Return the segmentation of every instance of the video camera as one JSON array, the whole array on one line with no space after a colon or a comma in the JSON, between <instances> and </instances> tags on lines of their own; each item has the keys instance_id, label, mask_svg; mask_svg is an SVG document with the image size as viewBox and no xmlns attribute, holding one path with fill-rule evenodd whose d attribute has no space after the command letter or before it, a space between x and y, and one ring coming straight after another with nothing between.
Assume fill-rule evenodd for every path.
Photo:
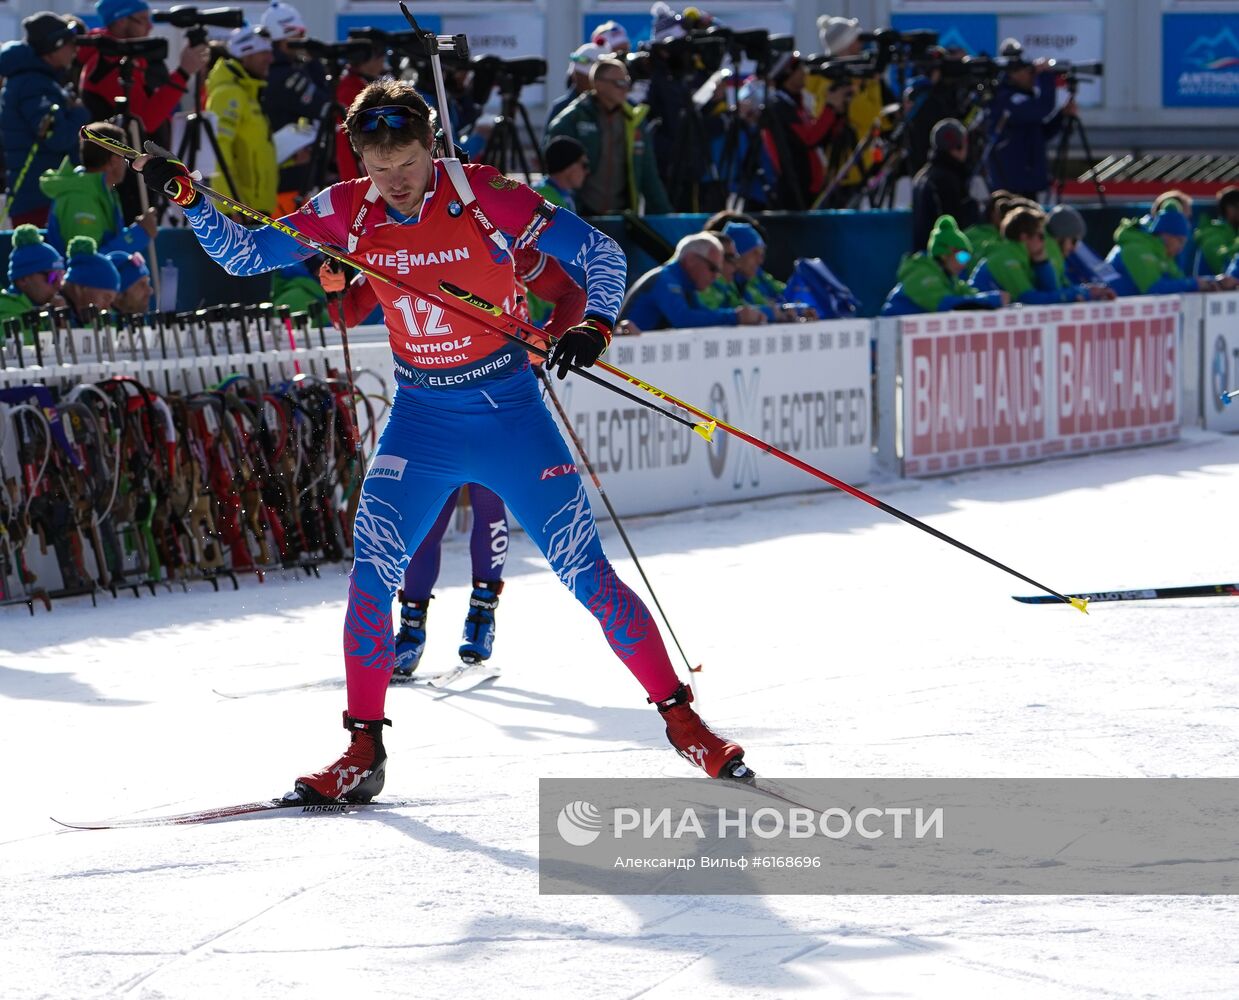
<instances>
[{"instance_id":1,"label":"video camera","mask_svg":"<svg viewBox=\"0 0 1239 1000\"><path fill-rule=\"evenodd\" d=\"M293 39L287 43L291 50L304 52L307 56L332 65L337 65L347 62L361 62L371 57L380 47L368 39L360 38L349 38L342 42L326 43L312 39Z\"/></svg>"},{"instance_id":2,"label":"video camera","mask_svg":"<svg viewBox=\"0 0 1239 1000\"><path fill-rule=\"evenodd\" d=\"M493 89L498 88L502 96L511 97L517 95L522 87L544 82L548 67L547 60L537 57L524 57L513 59L506 59L493 55L482 55L473 58L470 64L473 74L471 89L473 99L480 105L485 103Z\"/></svg>"},{"instance_id":3,"label":"video camera","mask_svg":"<svg viewBox=\"0 0 1239 1000\"><path fill-rule=\"evenodd\" d=\"M222 7L203 10L191 5L177 5L166 11L153 11L151 17L153 23L168 24L177 29L187 29L187 43L192 46L204 44L207 39L206 27L215 27L233 29L242 27L245 23L244 11L240 8L230 7Z\"/></svg>"},{"instance_id":4,"label":"video camera","mask_svg":"<svg viewBox=\"0 0 1239 1000\"><path fill-rule=\"evenodd\" d=\"M640 42L639 49L664 60L670 73L680 77L691 77L700 71L711 74L720 68L727 49L726 37L714 28L695 30L680 37Z\"/></svg>"},{"instance_id":5,"label":"video camera","mask_svg":"<svg viewBox=\"0 0 1239 1000\"><path fill-rule=\"evenodd\" d=\"M169 49L167 38L153 37L130 39L117 39L105 34L79 35L76 40L80 47L95 49L101 57L121 59L132 58L141 58L149 60L163 60L167 58Z\"/></svg>"},{"instance_id":6,"label":"video camera","mask_svg":"<svg viewBox=\"0 0 1239 1000\"><path fill-rule=\"evenodd\" d=\"M1099 77L1104 75L1104 66L1103 62L1079 63L1072 63L1068 61L1050 59L1048 63L1048 70L1054 72L1060 76L1066 78L1068 82L1080 77Z\"/></svg>"},{"instance_id":7,"label":"video camera","mask_svg":"<svg viewBox=\"0 0 1239 1000\"><path fill-rule=\"evenodd\" d=\"M874 77L882 71L874 55L859 55L831 58L830 56L817 54L804 58L808 73L836 82L865 79Z\"/></svg>"}]
</instances>

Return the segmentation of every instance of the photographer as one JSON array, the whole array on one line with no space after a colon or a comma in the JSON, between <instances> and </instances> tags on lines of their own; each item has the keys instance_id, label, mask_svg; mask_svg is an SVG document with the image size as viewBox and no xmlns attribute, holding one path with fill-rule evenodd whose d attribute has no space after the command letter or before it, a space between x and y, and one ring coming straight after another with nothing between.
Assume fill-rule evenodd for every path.
<instances>
[{"instance_id":1,"label":"photographer","mask_svg":"<svg viewBox=\"0 0 1239 1000\"><path fill-rule=\"evenodd\" d=\"M913 183L912 208L913 250L924 249L937 219L948 214L964 230L980 221L979 207L969 192L971 173L968 167L968 138L963 125L955 119L947 118L937 123L932 132L933 153L928 163L917 173Z\"/></svg>"},{"instance_id":2,"label":"photographer","mask_svg":"<svg viewBox=\"0 0 1239 1000\"><path fill-rule=\"evenodd\" d=\"M876 125L886 129L891 123L882 117L882 108L894 102L895 96L890 90L876 66L874 72L854 80L846 110L854 143L869 134ZM817 22L824 53L833 59L859 57L863 50L863 34L856 18L830 17L823 15ZM872 170L878 154L877 146L871 144L862 154L860 162L849 171L841 183L844 188L856 188ZM812 89L816 108L829 98L829 88L818 85Z\"/></svg>"},{"instance_id":3,"label":"photographer","mask_svg":"<svg viewBox=\"0 0 1239 1000\"><path fill-rule=\"evenodd\" d=\"M827 158L824 148L833 147L837 155L848 142L846 109L851 93L850 80L831 80L825 103L815 118L804 107L803 97L806 79L805 67L798 52L780 54L772 69L771 78L776 87L769 109L775 127L765 132L766 143L774 150L778 175L778 206L786 210L807 208L827 181Z\"/></svg>"},{"instance_id":4,"label":"photographer","mask_svg":"<svg viewBox=\"0 0 1239 1000\"><path fill-rule=\"evenodd\" d=\"M645 197L645 214L667 214L673 211L657 172L643 124L648 107L634 108L625 100L632 84L625 63L611 57L603 57L591 69L591 91L575 100L551 122L548 136L567 135L578 140L585 150L592 169L578 195L582 216L615 214L626 210L638 211L640 196Z\"/></svg>"},{"instance_id":5,"label":"photographer","mask_svg":"<svg viewBox=\"0 0 1239 1000\"><path fill-rule=\"evenodd\" d=\"M103 120L114 114L117 97L127 97L129 112L138 120L147 135L166 145L170 134L170 120L181 99L188 91L192 80L208 63L207 45L186 45L181 53L178 67L169 75L163 61L149 60L143 56L119 54L106 44L108 40L122 42L148 38L152 31L150 7L144 0L97 0L95 10L104 27L90 31L88 38L103 38L105 45L88 48L84 59L79 91L94 120ZM122 61L127 62L122 75Z\"/></svg>"},{"instance_id":6,"label":"photographer","mask_svg":"<svg viewBox=\"0 0 1239 1000\"><path fill-rule=\"evenodd\" d=\"M0 50L0 74L5 78L0 94L0 137L8 170L8 212L12 226L28 223L44 226L50 207L50 200L41 192L37 181L44 170L54 168L64 156L76 158L79 128L90 120L90 114L59 81L76 54L76 32L68 20L49 12L41 12L24 19L25 42L9 41Z\"/></svg>"},{"instance_id":7,"label":"photographer","mask_svg":"<svg viewBox=\"0 0 1239 1000\"><path fill-rule=\"evenodd\" d=\"M933 152L931 138L934 127L944 119L966 120L969 103L965 83L966 77L956 71L962 68L963 50L934 48L929 50L924 70L925 75L910 79L903 95L903 109L907 142L906 165L909 172L914 175L927 163Z\"/></svg>"},{"instance_id":8,"label":"photographer","mask_svg":"<svg viewBox=\"0 0 1239 1000\"><path fill-rule=\"evenodd\" d=\"M276 210L278 176L275 150L270 127L261 103L261 96L273 58L271 42L262 31L247 27L235 29L227 43L227 55L214 64L207 81L207 110L216 115L220 150L236 186L231 192L222 171L212 178L212 187L265 214L272 214Z\"/></svg>"},{"instance_id":9,"label":"photographer","mask_svg":"<svg viewBox=\"0 0 1239 1000\"><path fill-rule=\"evenodd\" d=\"M1076 116L1077 109L1074 97L1059 111L1055 112L1056 74L1047 70L1048 60L1028 61L1024 59L1022 46L1014 39L1006 39L1000 52L1006 64L987 112L987 125L990 145L985 164L991 189L1002 188L1033 200L1051 184L1046 144L1061 130L1064 116Z\"/></svg>"},{"instance_id":10,"label":"photographer","mask_svg":"<svg viewBox=\"0 0 1239 1000\"><path fill-rule=\"evenodd\" d=\"M273 56L262 101L264 110L274 132L303 118L318 122L329 109L332 97L322 64L305 53L291 50L288 42L306 37L306 25L295 7L280 0L272 0L270 7L264 12L261 23L271 41Z\"/></svg>"}]
</instances>

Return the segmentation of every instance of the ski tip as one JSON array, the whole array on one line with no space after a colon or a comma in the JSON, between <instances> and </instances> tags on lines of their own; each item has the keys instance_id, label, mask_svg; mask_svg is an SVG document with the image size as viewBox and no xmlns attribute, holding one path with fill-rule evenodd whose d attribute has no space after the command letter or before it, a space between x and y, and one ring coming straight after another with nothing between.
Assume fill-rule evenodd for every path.
<instances>
[{"instance_id":1,"label":"ski tip","mask_svg":"<svg viewBox=\"0 0 1239 1000\"><path fill-rule=\"evenodd\" d=\"M1071 597L1069 600L1071 605L1086 615L1088 614L1088 599L1083 597Z\"/></svg>"},{"instance_id":2,"label":"ski tip","mask_svg":"<svg viewBox=\"0 0 1239 1000\"><path fill-rule=\"evenodd\" d=\"M694 431L707 441L712 443L713 439L713 434L717 426L717 420L712 420L707 424L698 423L694 425Z\"/></svg>"}]
</instances>

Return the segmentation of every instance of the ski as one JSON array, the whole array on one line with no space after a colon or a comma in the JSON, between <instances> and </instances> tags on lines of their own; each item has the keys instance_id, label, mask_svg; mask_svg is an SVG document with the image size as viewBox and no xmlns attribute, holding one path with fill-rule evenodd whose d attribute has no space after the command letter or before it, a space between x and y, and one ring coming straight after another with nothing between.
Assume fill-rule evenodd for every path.
<instances>
[{"instance_id":1,"label":"ski","mask_svg":"<svg viewBox=\"0 0 1239 1000\"><path fill-rule=\"evenodd\" d=\"M393 674L390 682L391 686L415 686L435 688L444 688L463 678L479 675L478 683L498 677L501 673L501 669L484 661L474 663L463 662L456 667L443 671L423 673L419 671L409 675Z\"/></svg>"},{"instance_id":2,"label":"ski","mask_svg":"<svg viewBox=\"0 0 1239 1000\"><path fill-rule=\"evenodd\" d=\"M1106 602L1172 599L1186 598L1239 596L1239 583L1219 583L1169 587L1117 590L1066 595L1075 598L1083 598L1090 603ZM1027 596L1012 596L1015 601L1026 604L1059 604L1063 603L1051 595L1029 595Z\"/></svg>"},{"instance_id":3,"label":"ski","mask_svg":"<svg viewBox=\"0 0 1239 1000\"><path fill-rule=\"evenodd\" d=\"M189 825L235 819L273 812L294 812L299 815L335 815L370 809L388 809L413 806L424 804L413 800L374 801L366 803L333 802L329 803L306 803L298 799L275 798L266 800L224 806L168 815L139 816L87 821L67 821L49 817L55 822L67 828L78 830L98 830Z\"/></svg>"},{"instance_id":4,"label":"ski","mask_svg":"<svg viewBox=\"0 0 1239 1000\"><path fill-rule=\"evenodd\" d=\"M759 777L746 764L742 764L733 772L725 772L719 779L730 785L739 786L789 805L818 811L802 801L776 781Z\"/></svg>"}]
</instances>

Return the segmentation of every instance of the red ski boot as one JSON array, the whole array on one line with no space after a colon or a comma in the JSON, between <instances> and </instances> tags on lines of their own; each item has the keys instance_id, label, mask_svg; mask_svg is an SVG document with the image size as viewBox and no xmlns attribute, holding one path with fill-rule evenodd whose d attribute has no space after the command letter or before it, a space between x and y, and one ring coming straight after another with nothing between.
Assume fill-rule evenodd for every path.
<instances>
[{"instance_id":1,"label":"red ski boot","mask_svg":"<svg viewBox=\"0 0 1239 1000\"><path fill-rule=\"evenodd\" d=\"M321 770L298 778L295 783L295 794L308 803L351 802L368 802L381 792L385 779L385 764L387 757L382 740L382 726L391 725L390 720L360 720L349 716L346 710L343 716L345 729L351 732L351 744L339 759Z\"/></svg>"},{"instance_id":2,"label":"red ski boot","mask_svg":"<svg viewBox=\"0 0 1239 1000\"><path fill-rule=\"evenodd\" d=\"M691 688L681 684L670 697L660 702L653 702L665 719L667 737L674 748L689 762L703 769L711 777L742 777L750 773L742 759L744 751L740 745L726 740L712 731L690 706L693 699Z\"/></svg>"}]
</instances>

